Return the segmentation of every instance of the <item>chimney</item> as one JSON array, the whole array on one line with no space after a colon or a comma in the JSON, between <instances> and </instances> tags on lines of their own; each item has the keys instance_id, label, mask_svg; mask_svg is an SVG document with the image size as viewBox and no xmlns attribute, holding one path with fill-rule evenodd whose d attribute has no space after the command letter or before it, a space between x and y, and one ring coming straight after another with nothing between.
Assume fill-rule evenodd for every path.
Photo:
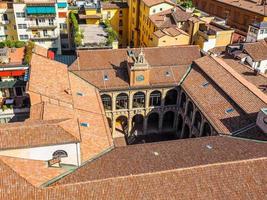
<instances>
[{"instance_id":1,"label":"chimney","mask_svg":"<svg viewBox=\"0 0 267 200\"><path fill-rule=\"evenodd\" d=\"M267 108L262 108L258 114L256 123L259 128L266 134L267 134Z\"/></svg>"}]
</instances>

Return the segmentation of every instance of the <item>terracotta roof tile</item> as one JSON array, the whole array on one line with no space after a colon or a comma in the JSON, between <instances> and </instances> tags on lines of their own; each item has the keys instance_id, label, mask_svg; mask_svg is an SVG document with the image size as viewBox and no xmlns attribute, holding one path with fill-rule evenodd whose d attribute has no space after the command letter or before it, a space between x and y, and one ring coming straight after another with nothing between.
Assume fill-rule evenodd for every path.
<instances>
[{"instance_id":1,"label":"terracotta roof tile","mask_svg":"<svg viewBox=\"0 0 267 200\"><path fill-rule=\"evenodd\" d=\"M265 40L263 40L253 43L246 43L244 44L244 48L245 52L247 52L255 62L258 62L263 60L267 60L267 44Z\"/></svg>"},{"instance_id":2,"label":"terracotta roof tile","mask_svg":"<svg viewBox=\"0 0 267 200\"><path fill-rule=\"evenodd\" d=\"M124 8L128 8L128 3L126 2L115 2L117 1L113 2L112 1L110 2L101 2L101 5L102 9L111 9Z\"/></svg>"},{"instance_id":3,"label":"terracotta roof tile","mask_svg":"<svg viewBox=\"0 0 267 200\"><path fill-rule=\"evenodd\" d=\"M170 0L143 0L143 1L146 5L150 7L156 5L163 3L168 3L172 5L174 5L174 3Z\"/></svg>"},{"instance_id":4,"label":"terracotta roof tile","mask_svg":"<svg viewBox=\"0 0 267 200\"><path fill-rule=\"evenodd\" d=\"M180 140L156 143L144 144L116 148L104 155L94 161L90 162L79 168L74 172L66 176L53 184L54 185L68 184L117 177L133 175L150 173L184 168L188 168L196 166L203 166L211 164L229 162L233 161L250 159L260 157L267 157L266 144L265 143L255 142L234 138L230 138L225 136L213 136L193 139ZM208 149L207 145L211 146L212 149Z\"/></svg>"},{"instance_id":5,"label":"terracotta roof tile","mask_svg":"<svg viewBox=\"0 0 267 200\"><path fill-rule=\"evenodd\" d=\"M33 120L35 121L30 121L14 123L2 124L0 126L0 149L27 148L41 146L46 146L56 144L73 143L79 141L79 132L77 136L76 132L78 128L76 123L76 130L70 130L66 129L64 123L70 123L70 120L45 120L47 121L41 120L37 120L39 121ZM75 129L75 125L73 128Z\"/></svg>"}]
</instances>

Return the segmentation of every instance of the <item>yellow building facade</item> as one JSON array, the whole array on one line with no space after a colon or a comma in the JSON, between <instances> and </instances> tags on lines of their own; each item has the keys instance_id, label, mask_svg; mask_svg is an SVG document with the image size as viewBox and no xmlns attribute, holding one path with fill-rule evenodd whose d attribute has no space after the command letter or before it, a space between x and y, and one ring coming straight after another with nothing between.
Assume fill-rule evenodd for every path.
<instances>
[{"instance_id":1,"label":"yellow building facade","mask_svg":"<svg viewBox=\"0 0 267 200\"><path fill-rule=\"evenodd\" d=\"M12 2L0 2L0 39L1 41L6 40L18 40L16 28L16 24L14 15L13 4Z\"/></svg>"}]
</instances>

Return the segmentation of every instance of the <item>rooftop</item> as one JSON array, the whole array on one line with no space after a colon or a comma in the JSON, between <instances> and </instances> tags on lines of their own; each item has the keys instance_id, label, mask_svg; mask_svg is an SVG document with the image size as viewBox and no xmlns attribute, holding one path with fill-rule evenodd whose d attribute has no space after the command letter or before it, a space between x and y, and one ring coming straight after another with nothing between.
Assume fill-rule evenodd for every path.
<instances>
[{"instance_id":1,"label":"rooftop","mask_svg":"<svg viewBox=\"0 0 267 200\"><path fill-rule=\"evenodd\" d=\"M58 185L89 181L112 178L138 175L163 171L167 171L177 169L184 169L199 166L205 166L217 163L221 163L265 157L267 156L266 143L248 141L240 139L223 136L214 136L210 137L207 137L192 139L179 140L155 143L132 145L124 147L118 147L97 159L82 166L71 174L66 176L53 184L53 186Z\"/></svg>"},{"instance_id":2,"label":"rooftop","mask_svg":"<svg viewBox=\"0 0 267 200\"><path fill-rule=\"evenodd\" d=\"M260 41L253 43L245 43L244 45L244 49L247 54L255 61L258 62L263 60L267 60L267 41L263 40L260 40Z\"/></svg>"},{"instance_id":3,"label":"rooftop","mask_svg":"<svg viewBox=\"0 0 267 200\"><path fill-rule=\"evenodd\" d=\"M79 26L81 31L83 31L84 36L83 40L83 44L86 46L93 46L103 44L101 45L106 45L107 39L107 34L104 29L104 27L100 25L96 25L80 24Z\"/></svg>"}]
</instances>

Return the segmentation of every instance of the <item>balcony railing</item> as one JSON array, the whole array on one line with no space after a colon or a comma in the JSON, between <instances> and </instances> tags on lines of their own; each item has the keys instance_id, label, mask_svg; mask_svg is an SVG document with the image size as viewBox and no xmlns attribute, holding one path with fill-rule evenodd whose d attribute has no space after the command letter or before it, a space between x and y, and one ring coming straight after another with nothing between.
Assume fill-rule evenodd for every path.
<instances>
[{"instance_id":1,"label":"balcony railing","mask_svg":"<svg viewBox=\"0 0 267 200\"><path fill-rule=\"evenodd\" d=\"M38 23L40 24L32 23L28 23L28 28L31 29L45 29L43 28L48 29L55 29L57 27L57 23Z\"/></svg>"},{"instance_id":2,"label":"balcony railing","mask_svg":"<svg viewBox=\"0 0 267 200\"><path fill-rule=\"evenodd\" d=\"M46 40L44 39L48 40L52 40L53 39L54 40L58 38L58 36L54 35L34 35L29 37L31 38L29 39L34 40Z\"/></svg>"}]
</instances>

